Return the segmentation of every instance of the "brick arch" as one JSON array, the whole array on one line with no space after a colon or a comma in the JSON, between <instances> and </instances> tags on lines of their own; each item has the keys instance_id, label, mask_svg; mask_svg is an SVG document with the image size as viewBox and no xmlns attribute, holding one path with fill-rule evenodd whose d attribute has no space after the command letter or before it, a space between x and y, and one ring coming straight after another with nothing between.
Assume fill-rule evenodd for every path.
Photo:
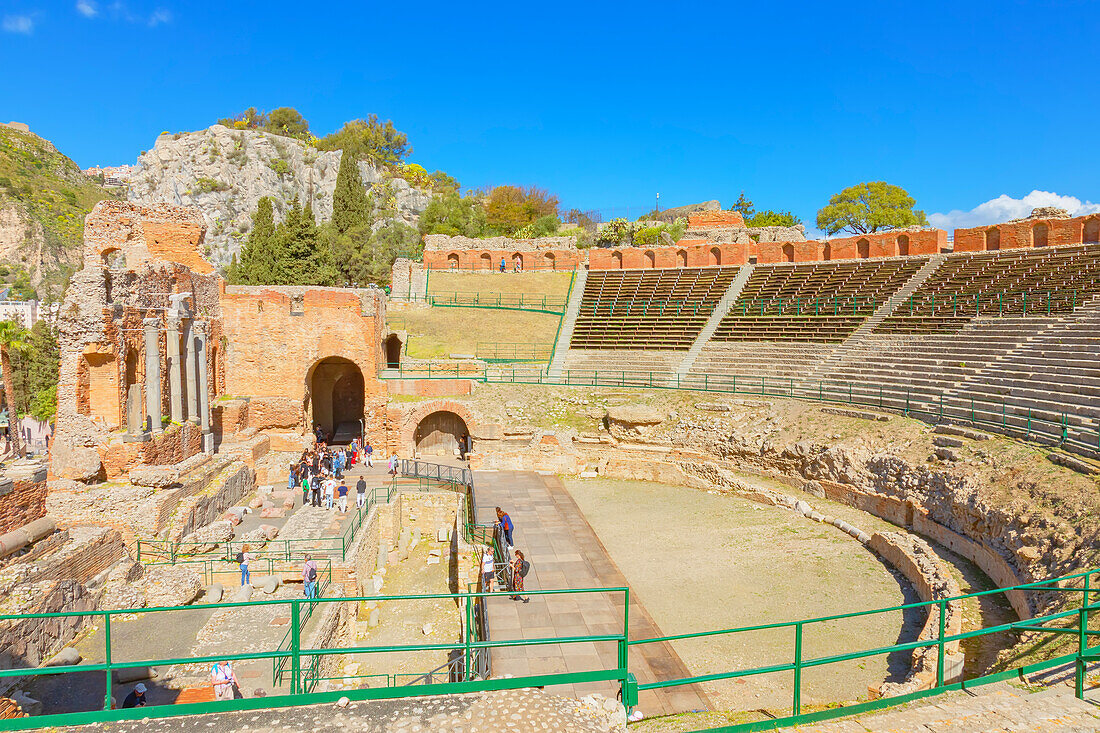
<instances>
[{"instance_id":1,"label":"brick arch","mask_svg":"<svg viewBox=\"0 0 1100 733\"><path fill-rule=\"evenodd\" d=\"M467 406L461 403L449 400L433 400L428 402L419 404L406 414L398 437L399 449L403 454L411 456L415 450L415 439L416 429L421 422L430 415L436 412L451 412L459 416L464 421L472 436L479 422Z\"/></svg>"},{"instance_id":2,"label":"brick arch","mask_svg":"<svg viewBox=\"0 0 1100 733\"><path fill-rule=\"evenodd\" d=\"M452 252L447 255L447 267L450 269L458 269L460 265L460 255L456 252Z\"/></svg>"},{"instance_id":3,"label":"brick arch","mask_svg":"<svg viewBox=\"0 0 1100 733\"><path fill-rule=\"evenodd\" d=\"M1100 216L1094 216L1086 219L1083 226L1083 237L1082 241L1086 243L1093 243L1100 242Z\"/></svg>"},{"instance_id":4,"label":"brick arch","mask_svg":"<svg viewBox=\"0 0 1100 733\"><path fill-rule=\"evenodd\" d=\"M1041 221L1034 224L1031 229L1032 243L1032 247L1047 247L1049 243L1050 225L1045 221Z\"/></svg>"}]
</instances>

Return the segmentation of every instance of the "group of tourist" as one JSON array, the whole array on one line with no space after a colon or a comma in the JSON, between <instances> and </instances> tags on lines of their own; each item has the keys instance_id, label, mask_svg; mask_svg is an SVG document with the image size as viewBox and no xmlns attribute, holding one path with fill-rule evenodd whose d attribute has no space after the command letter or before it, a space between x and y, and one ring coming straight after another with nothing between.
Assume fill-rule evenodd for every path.
<instances>
[{"instance_id":1,"label":"group of tourist","mask_svg":"<svg viewBox=\"0 0 1100 733\"><path fill-rule=\"evenodd\" d=\"M303 505L322 506L329 510L337 509L341 514L348 511L349 489L343 473L357 464L364 463L368 467L373 467L374 449L369 440L363 441L357 438L347 446L329 446L322 440L303 452L298 460L289 466L288 489L302 488ZM361 476L356 483L356 507L364 507L366 496L366 482ZM395 451L390 459L390 469L392 474L398 458Z\"/></svg>"},{"instance_id":2,"label":"group of tourist","mask_svg":"<svg viewBox=\"0 0 1100 733\"><path fill-rule=\"evenodd\" d=\"M240 690L240 683L229 661L223 660L215 663L211 669L210 676L215 700L232 700L243 696ZM148 689L144 683L138 683L124 699L121 708L133 708L144 707L148 705L147 695ZM113 698L111 708L115 707Z\"/></svg>"},{"instance_id":3,"label":"group of tourist","mask_svg":"<svg viewBox=\"0 0 1100 733\"><path fill-rule=\"evenodd\" d=\"M513 536L515 527L511 517L499 506L495 508L497 520L494 526L495 534L503 539L507 549L513 556L504 569L504 583L501 590L510 590L513 594L510 599L527 603L531 599L522 597L524 589L524 580L531 568L530 562L526 560L524 553L514 547ZM482 557L482 582L484 592L492 592L496 573L496 565L493 547L487 547Z\"/></svg>"}]
</instances>

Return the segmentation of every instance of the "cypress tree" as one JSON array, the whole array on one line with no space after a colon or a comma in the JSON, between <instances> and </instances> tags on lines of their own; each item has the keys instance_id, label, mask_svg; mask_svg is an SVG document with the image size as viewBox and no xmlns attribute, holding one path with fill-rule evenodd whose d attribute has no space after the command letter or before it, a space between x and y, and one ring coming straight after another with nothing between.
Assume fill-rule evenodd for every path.
<instances>
[{"instance_id":1,"label":"cypress tree","mask_svg":"<svg viewBox=\"0 0 1100 733\"><path fill-rule=\"evenodd\" d=\"M239 284L278 284L278 263L281 258L280 245L273 218L273 206L270 197L262 197L258 203L257 208L252 217L252 227L247 241L240 254L240 260L229 270L232 276Z\"/></svg>"},{"instance_id":2,"label":"cypress tree","mask_svg":"<svg viewBox=\"0 0 1100 733\"><path fill-rule=\"evenodd\" d=\"M280 284L319 284L325 281L328 262L327 252L320 247L321 239L321 232L315 221L312 209L309 205L302 206L299 199L295 197L283 223L279 226L277 237L281 258L277 266Z\"/></svg>"},{"instance_id":3,"label":"cypress tree","mask_svg":"<svg viewBox=\"0 0 1100 733\"><path fill-rule=\"evenodd\" d=\"M337 181L333 196L333 213L332 222L337 232L343 234L355 227L369 223L369 202L361 180L357 156L344 150L341 157Z\"/></svg>"}]
</instances>

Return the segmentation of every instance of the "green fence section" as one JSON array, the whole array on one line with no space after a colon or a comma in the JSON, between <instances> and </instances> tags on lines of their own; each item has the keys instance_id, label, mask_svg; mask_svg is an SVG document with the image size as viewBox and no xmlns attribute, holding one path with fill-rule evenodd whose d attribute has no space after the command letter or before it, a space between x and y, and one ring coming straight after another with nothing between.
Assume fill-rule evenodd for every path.
<instances>
[{"instance_id":1,"label":"green fence section","mask_svg":"<svg viewBox=\"0 0 1100 733\"><path fill-rule=\"evenodd\" d=\"M1077 697L1083 697L1086 664L1100 658L1100 647L1089 647L1089 639L1100 635L1089 628L1092 614L1100 608L1092 580L1100 571L1092 569L1070 575L943 599L809 619L637 639L629 639L629 589L624 587L526 591L531 597L599 593L622 597L621 627L610 633L578 636L549 636L531 639L481 640L468 632L460 642L429 644L369 645L325 649L302 647L302 627L309 614L330 604L447 599L469 611L478 600L509 593L418 594L340 598L268 600L255 603L212 603L207 609L289 605L288 646L269 651L244 652L174 659L112 660L112 619L132 610L1 615L0 621L44 621L67 617L85 617L102 626L106 641L105 662L59 667L0 669L0 679L62 674L103 673L107 681L103 710L0 721L0 729L17 729L264 708L335 701L338 696L361 700L612 681L619 688L626 707L636 706L639 692L730 679L745 679L778 673L790 673L791 717L725 727L726 731L750 731L811 722L902 702L939 691L978 685L1073 662ZM501 679L477 679L407 686L373 684L361 689L309 694L309 675L320 668L319 659L341 655L386 654L396 652L437 651L461 654L468 663L478 651L514 647L526 649L547 645L610 643L616 646L615 664L599 663L599 669ZM281 660L291 679L291 693L247 700L156 706L126 710L111 710L112 672L119 669L259 659ZM936 648L937 677L934 689L895 698L829 709L803 715L802 711L803 674L807 670L899 652L910 652L924 648ZM794 654L788 659L773 659L762 665L639 684L630 670L629 647L709 637L748 634L763 631L790 632ZM1056 638L1066 634L1075 640L1073 652L1053 659L949 685L946 679L945 652L947 645L1000 633L1024 631ZM802 641L808 630L824 628L837 622L914 609L939 613L934 638L821 656L806 655ZM946 632L944 621L949 602L1008 593L1068 594L1065 610L1023 620L952 634ZM144 614L164 614L168 628L170 614L193 607L142 609Z\"/></svg>"},{"instance_id":2,"label":"green fence section","mask_svg":"<svg viewBox=\"0 0 1100 733\"><path fill-rule=\"evenodd\" d=\"M560 296L538 295L525 293L509 293L473 291L467 292L450 291L432 293L422 296L413 296L408 299L412 302L424 302L433 307L457 307L527 311L558 315L563 314L567 299Z\"/></svg>"},{"instance_id":3,"label":"green fence section","mask_svg":"<svg viewBox=\"0 0 1100 733\"><path fill-rule=\"evenodd\" d=\"M923 391L909 387L888 387L833 380L807 381L783 377L689 374L658 370L566 369L558 377L550 378L545 369L495 366L478 369L458 364L392 370L383 379L470 379L485 383L532 384L555 386L590 386L671 389L777 397L865 406L899 413L929 422L960 421L1008 434L1092 452L1100 452L1100 425L1088 414L1065 411L1043 411L1007 400L993 400L963 394L945 403L943 393Z\"/></svg>"},{"instance_id":4,"label":"green fence section","mask_svg":"<svg viewBox=\"0 0 1100 733\"><path fill-rule=\"evenodd\" d=\"M552 354L553 344L540 344L509 342L478 342L475 353L478 360L494 363L523 362L548 362Z\"/></svg>"},{"instance_id":5,"label":"green fence section","mask_svg":"<svg viewBox=\"0 0 1100 733\"><path fill-rule=\"evenodd\" d=\"M740 298L731 306L729 313L734 315L749 316L773 316L788 315L807 316L830 315L860 315L869 316L875 312L881 304L875 297L848 297Z\"/></svg>"}]
</instances>

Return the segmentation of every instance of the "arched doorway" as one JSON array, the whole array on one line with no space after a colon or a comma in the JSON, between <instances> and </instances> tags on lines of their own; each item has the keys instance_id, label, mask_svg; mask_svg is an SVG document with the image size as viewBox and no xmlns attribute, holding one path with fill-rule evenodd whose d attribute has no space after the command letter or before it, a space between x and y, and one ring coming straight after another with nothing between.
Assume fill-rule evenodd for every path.
<instances>
[{"instance_id":1,"label":"arched doorway","mask_svg":"<svg viewBox=\"0 0 1100 733\"><path fill-rule=\"evenodd\" d=\"M396 334L390 334L383 340L383 346L385 355L386 365L387 369L396 369L400 368L401 353L403 344L401 338Z\"/></svg>"},{"instance_id":2,"label":"arched doorway","mask_svg":"<svg viewBox=\"0 0 1100 733\"><path fill-rule=\"evenodd\" d=\"M783 245L782 249L785 262L795 262L795 255L794 248L793 244L788 243Z\"/></svg>"},{"instance_id":3,"label":"arched doorway","mask_svg":"<svg viewBox=\"0 0 1100 733\"><path fill-rule=\"evenodd\" d=\"M105 250L101 254L101 263L110 270L126 270L126 260L125 253L117 247L113 247Z\"/></svg>"},{"instance_id":4,"label":"arched doorway","mask_svg":"<svg viewBox=\"0 0 1100 733\"><path fill-rule=\"evenodd\" d=\"M651 269L655 268L655 256L654 252L650 251L644 252L643 267Z\"/></svg>"},{"instance_id":5,"label":"arched doorway","mask_svg":"<svg viewBox=\"0 0 1100 733\"><path fill-rule=\"evenodd\" d=\"M909 256L910 240L907 235L900 235L897 240L898 250L898 254L902 256Z\"/></svg>"},{"instance_id":6,"label":"arched doorway","mask_svg":"<svg viewBox=\"0 0 1100 733\"><path fill-rule=\"evenodd\" d=\"M512 263L514 271L518 272L523 270L523 258L521 254L515 253L512 257Z\"/></svg>"},{"instance_id":7,"label":"arched doorway","mask_svg":"<svg viewBox=\"0 0 1100 733\"><path fill-rule=\"evenodd\" d=\"M468 427L463 419L454 412L446 411L436 411L423 418L417 425L414 437L416 450L419 455L458 456L459 440L469 434Z\"/></svg>"},{"instance_id":8,"label":"arched doorway","mask_svg":"<svg viewBox=\"0 0 1100 733\"><path fill-rule=\"evenodd\" d=\"M456 253L450 253L447 257L448 269L458 269L459 265L459 255Z\"/></svg>"},{"instance_id":9,"label":"arched doorway","mask_svg":"<svg viewBox=\"0 0 1100 733\"><path fill-rule=\"evenodd\" d=\"M481 254L479 259L481 268L487 270L492 270L492 259L489 253L486 252Z\"/></svg>"},{"instance_id":10,"label":"arched doorway","mask_svg":"<svg viewBox=\"0 0 1100 733\"><path fill-rule=\"evenodd\" d=\"M995 251L1000 249L1000 229L995 227L986 230L985 235L985 249L988 251Z\"/></svg>"},{"instance_id":11,"label":"arched doorway","mask_svg":"<svg viewBox=\"0 0 1100 733\"><path fill-rule=\"evenodd\" d=\"M555 255L551 252L546 252L544 255L544 265L545 269L556 270L556 260Z\"/></svg>"},{"instance_id":12,"label":"arched doorway","mask_svg":"<svg viewBox=\"0 0 1100 733\"><path fill-rule=\"evenodd\" d=\"M1085 222L1083 230L1083 242L1088 243L1095 243L1100 241L1100 218L1092 218Z\"/></svg>"},{"instance_id":13,"label":"arched doorway","mask_svg":"<svg viewBox=\"0 0 1100 733\"><path fill-rule=\"evenodd\" d=\"M311 415L312 423L308 426L311 432L319 425L335 443L346 443L360 434L360 422L364 416L364 378L361 370L354 362L342 357L329 357L316 363L307 376L308 399L311 409L306 413Z\"/></svg>"},{"instance_id":14,"label":"arched doorway","mask_svg":"<svg viewBox=\"0 0 1100 733\"><path fill-rule=\"evenodd\" d=\"M713 247L710 251L710 255L709 264L713 266L721 266L721 251L718 247Z\"/></svg>"},{"instance_id":15,"label":"arched doorway","mask_svg":"<svg viewBox=\"0 0 1100 733\"><path fill-rule=\"evenodd\" d=\"M682 249L677 251L677 262L680 267L687 267L687 251Z\"/></svg>"},{"instance_id":16,"label":"arched doorway","mask_svg":"<svg viewBox=\"0 0 1100 733\"><path fill-rule=\"evenodd\" d=\"M1048 246L1049 228L1047 224L1041 222L1034 225L1032 232L1033 236L1033 247L1044 247Z\"/></svg>"},{"instance_id":17,"label":"arched doorway","mask_svg":"<svg viewBox=\"0 0 1100 733\"><path fill-rule=\"evenodd\" d=\"M612 263L613 269L622 269L623 266L622 261L622 253L618 251L614 251L612 254Z\"/></svg>"},{"instance_id":18,"label":"arched doorway","mask_svg":"<svg viewBox=\"0 0 1100 733\"><path fill-rule=\"evenodd\" d=\"M869 258L869 240L862 238L857 241L857 253L859 258Z\"/></svg>"},{"instance_id":19,"label":"arched doorway","mask_svg":"<svg viewBox=\"0 0 1100 733\"><path fill-rule=\"evenodd\" d=\"M142 431L144 418L143 391L138 379L138 359L136 350L128 346L125 353L124 398L125 402L125 424L130 434L136 434Z\"/></svg>"}]
</instances>

